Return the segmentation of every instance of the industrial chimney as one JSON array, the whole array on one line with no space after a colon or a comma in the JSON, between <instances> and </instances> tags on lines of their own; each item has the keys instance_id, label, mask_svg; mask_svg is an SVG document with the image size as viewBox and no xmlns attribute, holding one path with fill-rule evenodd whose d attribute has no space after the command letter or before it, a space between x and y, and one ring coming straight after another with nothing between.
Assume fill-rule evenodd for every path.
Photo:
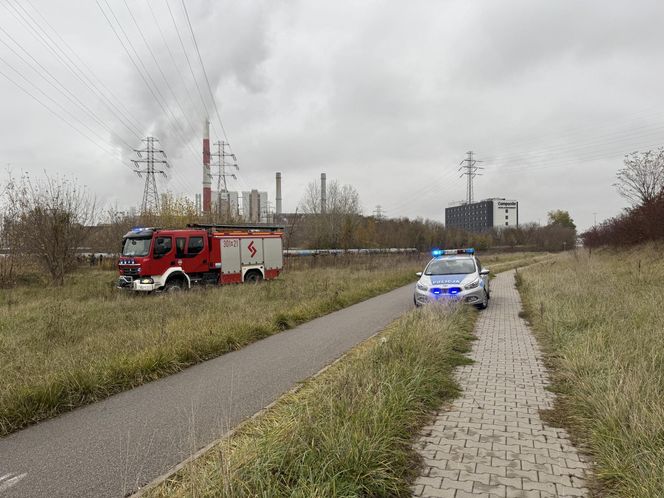
<instances>
[{"instance_id":1,"label":"industrial chimney","mask_svg":"<svg viewBox=\"0 0 664 498\"><path fill-rule=\"evenodd\" d=\"M281 173L277 171L276 176L276 215L278 216L282 214L282 205L281 182Z\"/></svg>"},{"instance_id":2,"label":"industrial chimney","mask_svg":"<svg viewBox=\"0 0 664 498\"><path fill-rule=\"evenodd\" d=\"M326 191L326 175L325 173L321 173L321 213L325 213L326 211L327 196Z\"/></svg>"},{"instance_id":3,"label":"industrial chimney","mask_svg":"<svg viewBox=\"0 0 664 498\"><path fill-rule=\"evenodd\" d=\"M211 213L211 182L210 159L209 127L209 121L206 117L205 122L203 140L203 213Z\"/></svg>"}]
</instances>

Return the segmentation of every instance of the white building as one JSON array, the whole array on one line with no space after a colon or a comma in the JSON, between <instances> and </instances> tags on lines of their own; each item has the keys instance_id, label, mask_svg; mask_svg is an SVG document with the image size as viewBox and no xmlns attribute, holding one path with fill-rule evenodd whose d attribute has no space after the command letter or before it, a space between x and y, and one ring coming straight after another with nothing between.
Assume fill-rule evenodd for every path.
<instances>
[{"instance_id":1,"label":"white building","mask_svg":"<svg viewBox=\"0 0 664 498\"><path fill-rule=\"evenodd\" d=\"M517 227L519 219L518 214L518 202L515 200L510 200L502 198L495 198L491 199L487 199L493 202L493 228L502 228L510 226Z\"/></svg>"}]
</instances>

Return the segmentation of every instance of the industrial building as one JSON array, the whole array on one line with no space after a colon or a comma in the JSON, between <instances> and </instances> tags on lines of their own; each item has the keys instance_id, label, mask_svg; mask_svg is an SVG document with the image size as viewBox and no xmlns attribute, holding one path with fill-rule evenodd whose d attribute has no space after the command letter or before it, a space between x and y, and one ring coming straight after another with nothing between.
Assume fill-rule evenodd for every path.
<instances>
[{"instance_id":1,"label":"industrial building","mask_svg":"<svg viewBox=\"0 0 664 498\"><path fill-rule=\"evenodd\" d=\"M239 199L238 192L234 191L212 191L211 200L211 204L212 212L224 214L233 218L237 218L239 215Z\"/></svg>"},{"instance_id":2,"label":"industrial building","mask_svg":"<svg viewBox=\"0 0 664 498\"><path fill-rule=\"evenodd\" d=\"M457 228L472 232L480 232L489 230L494 228L498 229L512 226L514 227L518 226L519 219L518 208L518 201L501 198L490 198L478 202L470 203L466 203L456 206L452 206L445 209L445 226L452 228Z\"/></svg>"},{"instance_id":3,"label":"industrial building","mask_svg":"<svg viewBox=\"0 0 664 498\"><path fill-rule=\"evenodd\" d=\"M242 194L242 205L243 215L246 220L253 223L266 222L269 220L270 212L268 202L268 196L267 192L260 192L255 189L250 191L244 191Z\"/></svg>"}]
</instances>

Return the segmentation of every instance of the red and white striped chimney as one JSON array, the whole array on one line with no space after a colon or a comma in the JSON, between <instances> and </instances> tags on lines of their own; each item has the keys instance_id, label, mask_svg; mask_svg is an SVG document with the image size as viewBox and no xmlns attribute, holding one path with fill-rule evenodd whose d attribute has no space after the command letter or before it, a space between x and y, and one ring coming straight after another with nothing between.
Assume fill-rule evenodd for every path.
<instances>
[{"instance_id":1,"label":"red and white striped chimney","mask_svg":"<svg viewBox=\"0 0 664 498\"><path fill-rule=\"evenodd\" d=\"M203 147L203 213L211 213L211 183L210 156L209 125L209 121L206 117L204 128Z\"/></svg>"}]
</instances>

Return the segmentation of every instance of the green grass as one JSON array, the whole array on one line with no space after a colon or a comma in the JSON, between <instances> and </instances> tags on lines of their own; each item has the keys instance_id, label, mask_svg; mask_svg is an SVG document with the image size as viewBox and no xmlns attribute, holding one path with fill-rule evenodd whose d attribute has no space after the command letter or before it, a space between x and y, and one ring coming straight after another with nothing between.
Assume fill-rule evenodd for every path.
<instances>
[{"instance_id":1,"label":"green grass","mask_svg":"<svg viewBox=\"0 0 664 498\"><path fill-rule=\"evenodd\" d=\"M554 389L558 394L556 406L548 417L568 427L578 443L590 453L594 459L597 495L642 498L664 496L664 293L661 286L664 281L664 245L658 244L618 252L598 251L589 256L585 251L567 255L557 260L520 271L518 279L526 313L547 353L548 361L554 372Z\"/></svg>"},{"instance_id":2,"label":"green grass","mask_svg":"<svg viewBox=\"0 0 664 498\"><path fill-rule=\"evenodd\" d=\"M375 258L369 262L358 263L345 267L286 272L277 280L256 285L236 285L211 288L175 295L135 295L118 292L113 286L115 273L89 269L74 274L63 288L50 288L36 283L0 291L0 435L5 435L31 423L175 372L195 363L238 349L252 342L314 318L414 281L414 273L422 264L408 258Z\"/></svg>"},{"instance_id":3,"label":"green grass","mask_svg":"<svg viewBox=\"0 0 664 498\"><path fill-rule=\"evenodd\" d=\"M285 396L269 411L244 426L231 438L223 441L164 483L148 493L151 498L167 496L235 497L310 497L411 496L409 485L418 473L418 455L413 449L413 439L443 402L456 396L459 390L452 376L453 367L470 361L462 354L468 350L476 310L461 306L454 311L442 306L431 306L409 312L394 323L378 337L364 343L319 376L309 381L296 393Z\"/></svg>"}]
</instances>

